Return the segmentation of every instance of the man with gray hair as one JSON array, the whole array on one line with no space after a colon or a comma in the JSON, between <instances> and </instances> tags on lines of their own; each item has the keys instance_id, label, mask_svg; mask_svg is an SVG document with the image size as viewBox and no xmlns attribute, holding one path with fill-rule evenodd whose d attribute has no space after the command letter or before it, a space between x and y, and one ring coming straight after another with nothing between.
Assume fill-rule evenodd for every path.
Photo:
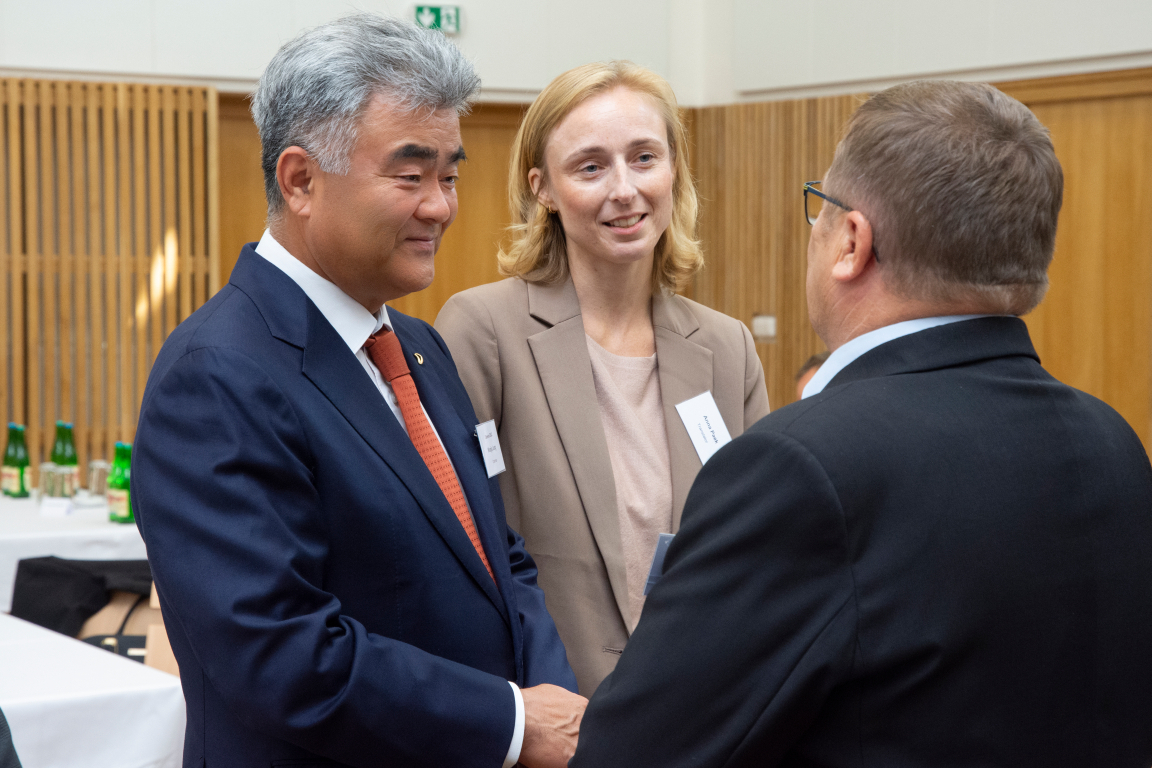
<instances>
[{"instance_id":1,"label":"man with gray hair","mask_svg":"<svg viewBox=\"0 0 1152 768\"><path fill-rule=\"evenodd\" d=\"M307 31L281 48L262 76L252 107L262 140L270 225L259 243L244 247L228 285L171 334L157 360L145 391L135 451L133 499L188 703L184 766L224 766L563 766L572 753L584 703L521 540L506 524L498 485L499 445L486 439L443 341L429 325L387 308L385 302L425 288L433 278L433 259L444 231L456 215L456 172L464 157L458 118L480 86L471 66L441 34L364 13Z\"/></svg>"},{"instance_id":2,"label":"man with gray hair","mask_svg":"<svg viewBox=\"0 0 1152 768\"><path fill-rule=\"evenodd\" d=\"M892 88L866 101L851 119L824 183L804 185L809 223L807 294L810 318L832 353L805 388L805 399L769 415L714 455L691 488L680 529L628 648L588 705L573 766L820 766L1148 768L1152 760L1152 468L1138 437L1112 408L1053 379L1040 365L1021 318L1044 297L1064 179L1047 131L1023 105L988 85L920 81Z\"/></svg>"}]
</instances>

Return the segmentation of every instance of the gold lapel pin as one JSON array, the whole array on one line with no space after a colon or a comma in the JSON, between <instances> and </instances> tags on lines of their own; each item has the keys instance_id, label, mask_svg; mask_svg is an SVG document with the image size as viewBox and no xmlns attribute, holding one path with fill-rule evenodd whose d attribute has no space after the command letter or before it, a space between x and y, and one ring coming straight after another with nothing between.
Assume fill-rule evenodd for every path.
<instances>
[{"instance_id":1,"label":"gold lapel pin","mask_svg":"<svg viewBox=\"0 0 1152 768\"><path fill-rule=\"evenodd\" d=\"M423 361L423 356L419 353L418 352L413 354L418 364L422 365L424 360Z\"/></svg>"}]
</instances>

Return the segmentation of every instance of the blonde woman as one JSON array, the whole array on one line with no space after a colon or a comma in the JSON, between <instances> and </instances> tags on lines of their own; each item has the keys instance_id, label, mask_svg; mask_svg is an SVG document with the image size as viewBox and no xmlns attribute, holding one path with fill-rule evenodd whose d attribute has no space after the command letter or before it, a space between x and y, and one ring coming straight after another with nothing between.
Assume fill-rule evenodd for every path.
<instances>
[{"instance_id":1,"label":"blonde woman","mask_svg":"<svg viewBox=\"0 0 1152 768\"><path fill-rule=\"evenodd\" d=\"M733 437L769 412L763 370L744 324L675 294L703 263L695 236L697 199L686 156L685 134L671 87L655 73L626 61L585 65L558 76L529 107L512 150L509 199L515 221L511 248L497 256L507 280L461 292L444 305L435 325L448 344L480 420L495 419L507 471L499 478L510 525L521 533L539 568L539 579L584 696L590 696L616 662L641 614L644 586L659 534L676 532L686 497L701 463L675 405L709 392Z\"/></svg>"}]
</instances>

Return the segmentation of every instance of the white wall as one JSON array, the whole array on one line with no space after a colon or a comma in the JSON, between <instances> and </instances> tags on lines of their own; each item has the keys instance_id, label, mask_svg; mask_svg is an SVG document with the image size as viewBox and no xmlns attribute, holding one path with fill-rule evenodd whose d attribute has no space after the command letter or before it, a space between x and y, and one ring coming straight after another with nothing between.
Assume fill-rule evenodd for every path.
<instances>
[{"instance_id":1,"label":"white wall","mask_svg":"<svg viewBox=\"0 0 1152 768\"><path fill-rule=\"evenodd\" d=\"M147 80L161 78L211 82L224 90L249 91L277 47L302 29L359 9L412 18L415 3L389 0L98 0L0 0L0 73L112 75ZM670 54L670 24L672 0L586 0L554 2L535 0L454 0L461 8L463 30L453 39L478 66L488 100L528 100L561 71L592 60L627 57L668 77Z\"/></svg>"},{"instance_id":2,"label":"white wall","mask_svg":"<svg viewBox=\"0 0 1152 768\"><path fill-rule=\"evenodd\" d=\"M917 76L934 75L971 79L1004 80L1146 66L1152 66L1152 2L1148 0L951 0L947 2L912 0L796 2L792 0L734 0L735 36L734 75L728 101L796 97L874 89Z\"/></svg>"},{"instance_id":3,"label":"white wall","mask_svg":"<svg viewBox=\"0 0 1152 768\"><path fill-rule=\"evenodd\" d=\"M590 60L630 58L668 77L684 105L695 106L868 90L925 74L998 80L1152 65L1152 0L886 0L870 3L851 0L455 0L462 7L463 31L455 40L480 69L486 101L527 101L559 72ZM0 0L0 76L17 75L207 82L227 91L249 92L274 50L300 30L358 9L411 17L415 4L393 0Z\"/></svg>"}]
</instances>

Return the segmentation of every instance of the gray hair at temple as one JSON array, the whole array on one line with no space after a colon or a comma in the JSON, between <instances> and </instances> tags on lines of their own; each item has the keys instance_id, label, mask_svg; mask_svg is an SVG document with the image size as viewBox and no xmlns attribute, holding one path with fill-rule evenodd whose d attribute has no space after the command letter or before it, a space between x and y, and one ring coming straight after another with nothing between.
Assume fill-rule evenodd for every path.
<instances>
[{"instance_id":1,"label":"gray hair at temple","mask_svg":"<svg viewBox=\"0 0 1152 768\"><path fill-rule=\"evenodd\" d=\"M878 263L888 285L900 295L937 301L974 300L991 312L1021 315L1031 310L1044 297L1062 200L1063 174L1048 132L1028 108L990 85L947 81L920 81L892 87L873 96L851 117L824 184L825 190L863 213L871 223Z\"/></svg>"},{"instance_id":2,"label":"gray hair at temple","mask_svg":"<svg viewBox=\"0 0 1152 768\"><path fill-rule=\"evenodd\" d=\"M326 172L344 174L348 170L350 154L355 145L361 116L373 97L383 94L405 111L452 109L464 115L480 87L480 80L469 60L439 32L421 29L412 23L362 12L307 30L280 48L262 74L250 107L261 137L263 170L270 217L275 217L285 205L275 172L281 152L294 145L305 149Z\"/></svg>"}]
</instances>

